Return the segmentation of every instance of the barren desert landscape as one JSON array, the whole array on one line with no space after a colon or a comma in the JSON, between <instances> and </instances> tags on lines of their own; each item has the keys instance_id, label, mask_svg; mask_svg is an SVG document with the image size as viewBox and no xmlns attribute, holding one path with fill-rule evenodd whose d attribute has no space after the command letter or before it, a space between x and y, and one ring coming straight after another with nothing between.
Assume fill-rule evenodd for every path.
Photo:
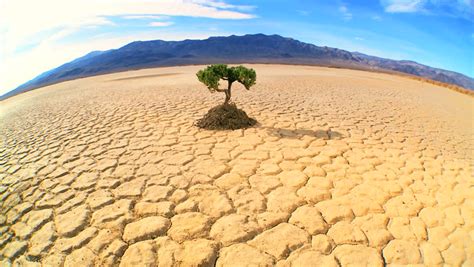
<instances>
[{"instance_id":1,"label":"barren desert landscape","mask_svg":"<svg viewBox=\"0 0 474 267\"><path fill-rule=\"evenodd\" d=\"M223 94L210 94L194 74L205 66L159 68L110 74L66 82L24 93L0 102L0 265L41 266L380 266L389 265L474 266L474 181L473 177L474 143L474 98L442 87L398 76L360 71L317 67L273 65L246 65L257 70L257 83L249 92L236 84L233 97L234 102L260 123L246 130L224 131L201 130L192 124L208 110L223 101Z\"/></svg>"}]
</instances>

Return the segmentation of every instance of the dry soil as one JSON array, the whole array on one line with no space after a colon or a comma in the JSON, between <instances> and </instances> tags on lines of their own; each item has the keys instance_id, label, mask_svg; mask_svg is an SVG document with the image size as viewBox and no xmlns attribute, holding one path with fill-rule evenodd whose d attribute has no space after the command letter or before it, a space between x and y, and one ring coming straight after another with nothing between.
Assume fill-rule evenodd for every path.
<instances>
[{"instance_id":1,"label":"dry soil","mask_svg":"<svg viewBox=\"0 0 474 267\"><path fill-rule=\"evenodd\" d=\"M210 94L194 75L202 66L148 69L86 78L45 87L0 102L0 265L91 266L177 265L188 266L256 266L363 265L372 266L418 264L429 266L474 266L474 181L473 177L474 125L474 98L434 85L397 76L350 70L300 66L248 65L258 72L257 84L249 92L238 86L234 88L234 101L260 123L256 127L234 131L209 131L196 128L192 124L213 106L223 102L224 94Z\"/></svg>"}]
</instances>

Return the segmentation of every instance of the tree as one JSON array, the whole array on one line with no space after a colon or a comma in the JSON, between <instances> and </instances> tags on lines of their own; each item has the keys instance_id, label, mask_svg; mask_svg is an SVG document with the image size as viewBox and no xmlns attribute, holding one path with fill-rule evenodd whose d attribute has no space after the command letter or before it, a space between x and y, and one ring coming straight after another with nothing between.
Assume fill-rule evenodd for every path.
<instances>
[{"instance_id":1,"label":"tree","mask_svg":"<svg viewBox=\"0 0 474 267\"><path fill-rule=\"evenodd\" d=\"M256 74L255 70L246 68L245 66L229 67L224 64L217 64L206 67L206 69L198 71L196 74L200 82L204 83L208 88L211 93L216 92L225 92L225 98L224 105L228 104L231 98L231 87L234 82L238 82L242 84L248 90L255 84L256 78ZM219 87L221 79L228 82L227 89L220 89Z\"/></svg>"}]
</instances>

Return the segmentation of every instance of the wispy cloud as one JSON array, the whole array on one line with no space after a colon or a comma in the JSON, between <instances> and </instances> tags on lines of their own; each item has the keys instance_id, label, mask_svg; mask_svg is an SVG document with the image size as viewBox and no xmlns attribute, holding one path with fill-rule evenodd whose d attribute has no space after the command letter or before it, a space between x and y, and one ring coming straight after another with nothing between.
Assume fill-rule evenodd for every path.
<instances>
[{"instance_id":1,"label":"wispy cloud","mask_svg":"<svg viewBox=\"0 0 474 267\"><path fill-rule=\"evenodd\" d=\"M381 3L384 7L384 11L391 13L408 13L417 12L422 10L426 1L427 0L382 0Z\"/></svg>"},{"instance_id":2,"label":"wispy cloud","mask_svg":"<svg viewBox=\"0 0 474 267\"><path fill-rule=\"evenodd\" d=\"M170 18L169 16L165 16L151 15L126 15L121 17L125 19L132 19L130 20L138 19L136 20L147 19L152 19L161 20L165 20Z\"/></svg>"},{"instance_id":3,"label":"wispy cloud","mask_svg":"<svg viewBox=\"0 0 474 267\"><path fill-rule=\"evenodd\" d=\"M77 29L87 25L101 25L105 22L110 23L110 17L121 16L142 16L146 15L161 16L183 16L222 19L247 19L255 17L250 11L254 7L227 4L221 1L207 0L162 0L158 1L140 0L131 1L127 0L103 0L99 1L93 0L44 0L40 1L22 0L3 0L0 10L1 27L0 34L5 35L4 39L7 40L7 51L13 50L21 46L23 42L42 32L59 31L69 28Z\"/></svg>"},{"instance_id":4,"label":"wispy cloud","mask_svg":"<svg viewBox=\"0 0 474 267\"><path fill-rule=\"evenodd\" d=\"M307 16L311 14L311 12L306 10L297 10L298 14L302 15L303 16Z\"/></svg>"},{"instance_id":5,"label":"wispy cloud","mask_svg":"<svg viewBox=\"0 0 474 267\"><path fill-rule=\"evenodd\" d=\"M466 19L472 21L474 20L474 2L471 0L381 0L380 2L386 12L391 13L421 13L427 15L435 15L453 17Z\"/></svg>"},{"instance_id":6,"label":"wispy cloud","mask_svg":"<svg viewBox=\"0 0 474 267\"><path fill-rule=\"evenodd\" d=\"M164 27L173 25L174 23L169 21L165 22L161 21L157 21L149 23L149 26L156 27Z\"/></svg>"},{"instance_id":7,"label":"wispy cloud","mask_svg":"<svg viewBox=\"0 0 474 267\"><path fill-rule=\"evenodd\" d=\"M382 19L382 17L378 15L375 15L371 17L371 19L377 21L381 21Z\"/></svg>"},{"instance_id":8,"label":"wispy cloud","mask_svg":"<svg viewBox=\"0 0 474 267\"><path fill-rule=\"evenodd\" d=\"M339 11L342 15L344 20L351 20L352 18L352 14L349 10L345 4L343 4L339 6Z\"/></svg>"},{"instance_id":9,"label":"wispy cloud","mask_svg":"<svg viewBox=\"0 0 474 267\"><path fill-rule=\"evenodd\" d=\"M250 5L235 5L226 3L222 1L208 0L193 0L194 3L196 3L211 7L222 9L233 9L241 11L247 11L245 12L252 11L257 7Z\"/></svg>"}]
</instances>

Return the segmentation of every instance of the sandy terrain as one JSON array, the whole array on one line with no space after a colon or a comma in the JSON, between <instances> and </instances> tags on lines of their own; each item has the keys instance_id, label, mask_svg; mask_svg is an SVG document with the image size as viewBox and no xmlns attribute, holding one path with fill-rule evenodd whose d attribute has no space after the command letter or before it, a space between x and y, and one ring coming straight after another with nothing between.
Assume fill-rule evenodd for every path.
<instances>
[{"instance_id":1,"label":"sandy terrain","mask_svg":"<svg viewBox=\"0 0 474 267\"><path fill-rule=\"evenodd\" d=\"M312 67L251 65L258 71L257 85L250 91L234 87L234 101L261 123L258 127L245 130L218 132L199 130L191 124L213 106L223 101L223 94L211 94L194 77L199 66L153 69L113 74L72 81L43 88L0 102L0 258L2 267L12 263L53 266L121 265L244 266L307 266L316 264L326 266L372 266L418 264L429 266L474 266L474 124L474 98L437 86L396 76L358 71Z\"/></svg>"}]
</instances>

